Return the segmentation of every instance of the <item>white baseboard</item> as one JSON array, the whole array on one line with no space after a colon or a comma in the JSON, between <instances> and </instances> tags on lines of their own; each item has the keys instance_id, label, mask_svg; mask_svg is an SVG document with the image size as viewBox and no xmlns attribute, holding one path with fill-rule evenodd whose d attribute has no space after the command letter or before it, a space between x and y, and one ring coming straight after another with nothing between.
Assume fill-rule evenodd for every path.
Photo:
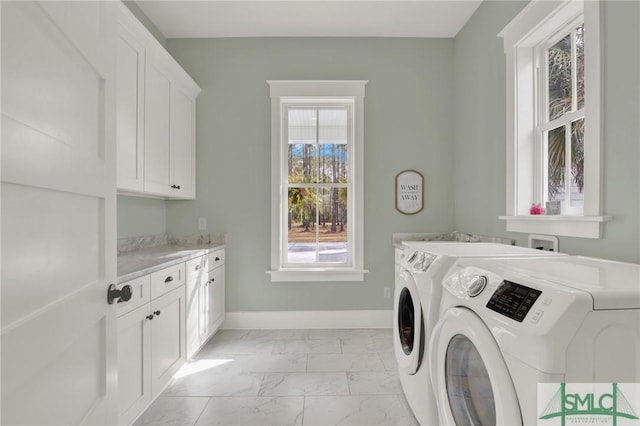
<instances>
[{"instance_id":1,"label":"white baseboard","mask_svg":"<svg viewBox=\"0 0 640 426\"><path fill-rule=\"evenodd\" d=\"M360 328L391 328L393 323L392 318L393 310L355 310L353 311L278 311L256 312L226 312L226 318L221 328L226 329L337 329Z\"/></svg>"}]
</instances>

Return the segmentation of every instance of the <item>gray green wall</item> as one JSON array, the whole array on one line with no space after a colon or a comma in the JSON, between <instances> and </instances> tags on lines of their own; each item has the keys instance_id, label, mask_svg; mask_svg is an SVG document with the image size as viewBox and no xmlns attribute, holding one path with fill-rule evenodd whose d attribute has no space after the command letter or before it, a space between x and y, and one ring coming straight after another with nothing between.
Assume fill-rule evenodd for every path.
<instances>
[{"instance_id":1,"label":"gray green wall","mask_svg":"<svg viewBox=\"0 0 640 426\"><path fill-rule=\"evenodd\" d=\"M454 152L453 156L454 222L456 229L468 232L510 237L517 240L519 245L527 245L527 234L505 232L505 222L497 219L505 212L506 139L505 104L505 59L502 40L495 36L525 5L521 2L484 1L454 40ZM627 261L640 262L640 175L637 168L640 163L640 29L640 2L626 2L604 1L601 10L602 29L601 33L603 62L602 75L603 94L602 111L602 165L604 214L614 216L613 221L604 225L604 239L560 238L560 250L567 253Z\"/></svg>"},{"instance_id":2,"label":"gray green wall","mask_svg":"<svg viewBox=\"0 0 640 426\"><path fill-rule=\"evenodd\" d=\"M383 298L383 288L394 285L392 238L394 232L423 231L452 231L452 88L452 39L302 38L248 38L242 39L168 40L168 50L202 88L197 104L197 200L190 202L168 202L167 227L171 233L196 233L198 217L207 217L211 232L227 232L227 307L228 311L390 309L392 300ZM266 272L270 264L270 102L268 79L367 79L365 103L365 267L371 271L362 283L271 283ZM425 210L413 216L400 214L394 207L394 175L405 169L416 169L425 175Z\"/></svg>"},{"instance_id":3,"label":"gray green wall","mask_svg":"<svg viewBox=\"0 0 640 426\"><path fill-rule=\"evenodd\" d=\"M168 50L203 88L197 106L197 201L165 201L118 197L118 237L164 233L197 233L197 217L207 217L210 232L228 233L227 307L228 311L297 310L392 309L391 299L383 299L383 287L393 287L392 232L446 232L454 230L512 238L526 246L526 234L505 232L505 223L497 219L505 210L505 58L498 32L523 8L524 2L484 1L455 39L367 39L349 38L168 40ZM365 265L370 271L364 283L271 283L265 273L269 266L270 123L267 79L368 79L365 103ZM562 252L640 262L640 61L640 2L607 2L602 5L603 38L603 212L615 218L604 226L604 238L599 240L559 238ZM412 167L425 174L425 210L414 216L403 215L394 210L394 175Z\"/></svg>"},{"instance_id":4,"label":"gray green wall","mask_svg":"<svg viewBox=\"0 0 640 426\"><path fill-rule=\"evenodd\" d=\"M122 238L163 234L167 232L167 201L154 199L128 196L118 196L117 199L118 206L117 213L118 226L117 237Z\"/></svg>"}]
</instances>

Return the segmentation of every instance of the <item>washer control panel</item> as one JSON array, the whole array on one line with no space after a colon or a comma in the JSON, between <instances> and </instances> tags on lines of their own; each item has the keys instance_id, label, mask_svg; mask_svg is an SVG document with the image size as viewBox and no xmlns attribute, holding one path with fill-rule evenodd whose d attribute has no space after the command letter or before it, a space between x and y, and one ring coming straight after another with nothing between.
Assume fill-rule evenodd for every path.
<instances>
[{"instance_id":1,"label":"washer control panel","mask_svg":"<svg viewBox=\"0 0 640 426\"><path fill-rule=\"evenodd\" d=\"M422 251L412 251L408 256L406 261L408 265L412 267L414 271L421 272L426 272L429 268L436 258L436 256Z\"/></svg>"},{"instance_id":2,"label":"washer control panel","mask_svg":"<svg viewBox=\"0 0 640 426\"><path fill-rule=\"evenodd\" d=\"M488 308L519 322L523 321L534 303L542 293L541 291L512 282L507 280L503 280L493 294L486 306ZM542 314L539 310L534 313L534 322L537 322Z\"/></svg>"}]
</instances>

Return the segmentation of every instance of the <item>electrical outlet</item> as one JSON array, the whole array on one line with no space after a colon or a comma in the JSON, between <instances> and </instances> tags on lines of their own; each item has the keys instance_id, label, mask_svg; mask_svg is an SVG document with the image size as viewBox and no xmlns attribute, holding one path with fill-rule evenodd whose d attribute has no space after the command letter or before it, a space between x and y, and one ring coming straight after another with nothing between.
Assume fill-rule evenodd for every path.
<instances>
[{"instance_id":1,"label":"electrical outlet","mask_svg":"<svg viewBox=\"0 0 640 426\"><path fill-rule=\"evenodd\" d=\"M559 252L558 239L556 236L529 234L528 243L530 248L534 248L545 251Z\"/></svg>"},{"instance_id":2,"label":"electrical outlet","mask_svg":"<svg viewBox=\"0 0 640 426\"><path fill-rule=\"evenodd\" d=\"M387 299L391 297L391 291L390 287L385 287L384 290L384 298Z\"/></svg>"},{"instance_id":3,"label":"electrical outlet","mask_svg":"<svg viewBox=\"0 0 640 426\"><path fill-rule=\"evenodd\" d=\"M198 218L198 229L201 231L205 231L207 228L207 220L205 217L202 217Z\"/></svg>"}]
</instances>

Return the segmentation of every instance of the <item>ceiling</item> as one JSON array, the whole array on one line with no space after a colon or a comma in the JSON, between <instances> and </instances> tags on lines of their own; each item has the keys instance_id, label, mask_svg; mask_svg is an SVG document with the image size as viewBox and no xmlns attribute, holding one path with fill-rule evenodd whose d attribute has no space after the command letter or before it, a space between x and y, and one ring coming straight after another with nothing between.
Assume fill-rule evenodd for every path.
<instances>
[{"instance_id":1,"label":"ceiling","mask_svg":"<svg viewBox=\"0 0 640 426\"><path fill-rule=\"evenodd\" d=\"M411 1L395 0L290 0L282 1L260 0L230 0L184 1L169 0L155 1L139 0L135 2L166 38L266 37L341 37L345 36L362 37L428 37L443 38L454 37L479 6L482 0L415 0Z\"/></svg>"}]
</instances>

